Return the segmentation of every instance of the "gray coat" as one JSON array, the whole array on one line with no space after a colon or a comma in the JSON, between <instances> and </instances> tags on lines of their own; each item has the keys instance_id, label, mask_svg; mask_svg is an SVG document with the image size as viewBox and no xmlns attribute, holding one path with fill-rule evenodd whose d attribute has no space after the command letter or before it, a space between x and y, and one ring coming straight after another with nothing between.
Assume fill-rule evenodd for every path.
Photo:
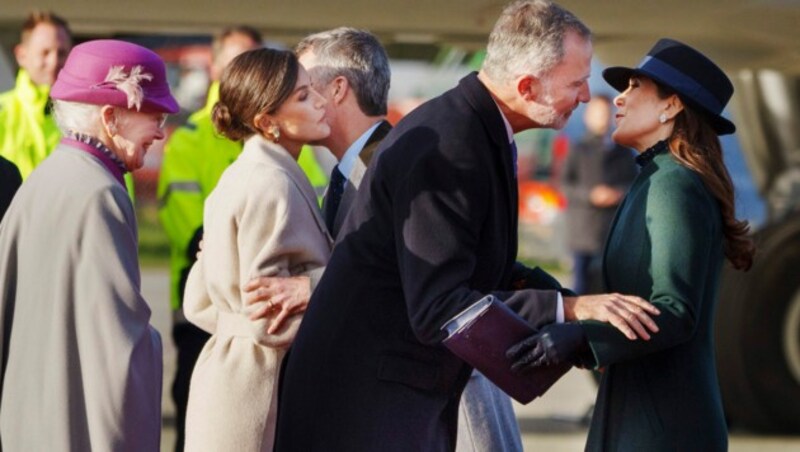
<instances>
[{"instance_id":1,"label":"gray coat","mask_svg":"<svg viewBox=\"0 0 800 452\"><path fill-rule=\"evenodd\" d=\"M151 312L140 291L136 222L132 205L124 186L116 180L95 156L62 144L27 179L13 201L0 228L0 319L2 355L2 394L0 398L0 450L11 451L158 451L160 440L162 369L162 351L159 335L149 324Z\"/></svg>"}]
</instances>

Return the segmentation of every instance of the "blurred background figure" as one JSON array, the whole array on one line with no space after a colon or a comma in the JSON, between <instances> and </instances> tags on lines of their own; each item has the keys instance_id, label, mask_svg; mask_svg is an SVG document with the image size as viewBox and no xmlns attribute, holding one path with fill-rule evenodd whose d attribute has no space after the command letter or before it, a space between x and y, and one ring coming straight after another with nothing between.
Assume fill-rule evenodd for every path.
<instances>
[{"instance_id":1,"label":"blurred background figure","mask_svg":"<svg viewBox=\"0 0 800 452\"><path fill-rule=\"evenodd\" d=\"M578 141L568 154L562 174L562 188L568 202L566 211L567 241L573 257L573 290L579 294L603 293L602 280L599 262L609 227L618 205L637 173L633 152L612 142L609 134L612 106L610 97L596 94L587 105L582 118L587 130L584 137Z\"/></svg>"},{"instance_id":2,"label":"blurred background figure","mask_svg":"<svg viewBox=\"0 0 800 452\"><path fill-rule=\"evenodd\" d=\"M159 449L161 427L162 345L158 332L150 326L151 311L141 294L136 218L122 175L141 167L152 142L163 138L166 114L178 112L178 104L170 94L163 61L149 49L123 41L99 40L80 44L71 52L50 93L57 123L64 137L54 152L29 175L9 208L0 230L0 340L2 371L0 375L0 449L7 451L86 451L91 450L154 451Z\"/></svg>"},{"instance_id":3,"label":"blurred background figure","mask_svg":"<svg viewBox=\"0 0 800 452\"><path fill-rule=\"evenodd\" d=\"M176 409L176 452L182 451L184 442L184 425L191 373L200 351L209 337L207 333L188 322L183 315L181 308L186 278L194 261L203 231L203 208L205 200L217 183L222 173L241 153L242 145L241 141L232 141L217 133L211 119L212 108L219 98L219 80L224 69L238 54L260 47L262 40L260 33L251 27L241 25L226 28L215 36L212 43L212 64L210 70L212 83L209 88L205 107L191 115L186 125L177 129L166 144L157 193L159 201L159 218L169 238L171 276L170 298L173 315L172 337L177 350L177 367L171 390Z\"/></svg>"},{"instance_id":4,"label":"blurred background figure","mask_svg":"<svg viewBox=\"0 0 800 452\"><path fill-rule=\"evenodd\" d=\"M15 88L0 95L0 156L5 157L16 165L23 179L52 151L59 140L60 133L47 107L50 88L63 65L72 44L72 36L66 20L50 12L36 11L29 15L23 25L19 44L14 47L14 55L19 67Z\"/></svg>"}]
</instances>

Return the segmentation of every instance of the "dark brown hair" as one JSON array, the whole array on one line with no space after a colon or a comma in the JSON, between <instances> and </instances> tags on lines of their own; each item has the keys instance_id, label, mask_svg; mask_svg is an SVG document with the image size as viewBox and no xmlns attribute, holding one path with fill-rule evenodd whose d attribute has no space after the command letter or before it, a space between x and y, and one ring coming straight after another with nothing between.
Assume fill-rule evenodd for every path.
<instances>
[{"instance_id":1,"label":"dark brown hair","mask_svg":"<svg viewBox=\"0 0 800 452\"><path fill-rule=\"evenodd\" d=\"M245 52L235 58L224 71L221 79L219 100L212 110L212 120L217 130L226 137L236 142L262 131L257 130L254 123L255 116L265 112L270 114L274 113L293 91L297 81L299 68L297 59L292 52L272 49L258 49Z\"/></svg>"},{"instance_id":2,"label":"dark brown hair","mask_svg":"<svg viewBox=\"0 0 800 452\"><path fill-rule=\"evenodd\" d=\"M724 244L724 254L737 270L749 270L752 264L755 247L748 235L749 223L735 219L734 191L731 179L723 160L722 148L717 135L704 115L689 105L685 100L681 99L685 107L675 118L675 124L669 142L670 151L679 163L697 173L719 204L721 212L725 239ZM659 97L663 99L674 93L657 83Z\"/></svg>"},{"instance_id":3,"label":"dark brown hair","mask_svg":"<svg viewBox=\"0 0 800 452\"><path fill-rule=\"evenodd\" d=\"M40 24L49 24L59 28L62 28L71 39L72 34L67 22L61 17L49 11L36 10L30 13L23 24L20 37L20 42L25 43L29 38L33 30Z\"/></svg>"}]
</instances>

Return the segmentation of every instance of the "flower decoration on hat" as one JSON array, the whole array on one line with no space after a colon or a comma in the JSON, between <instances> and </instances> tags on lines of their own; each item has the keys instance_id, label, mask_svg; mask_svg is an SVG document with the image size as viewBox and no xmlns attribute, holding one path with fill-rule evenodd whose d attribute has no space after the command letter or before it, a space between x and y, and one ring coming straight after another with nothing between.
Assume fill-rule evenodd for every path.
<instances>
[{"instance_id":1,"label":"flower decoration on hat","mask_svg":"<svg viewBox=\"0 0 800 452\"><path fill-rule=\"evenodd\" d=\"M142 101L144 97L144 93L140 84L142 80L151 81L153 78L151 74L144 72L142 66L138 65L132 67L130 73L126 74L124 66L111 66L105 80L101 83L94 86L101 87L111 85L126 94L128 108L135 106L137 111L140 110Z\"/></svg>"}]
</instances>

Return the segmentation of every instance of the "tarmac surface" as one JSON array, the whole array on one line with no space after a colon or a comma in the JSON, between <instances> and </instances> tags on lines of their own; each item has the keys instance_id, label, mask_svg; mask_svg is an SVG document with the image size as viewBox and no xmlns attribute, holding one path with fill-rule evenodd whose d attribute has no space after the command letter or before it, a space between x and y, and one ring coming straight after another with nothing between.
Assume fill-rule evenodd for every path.
<instances>
[{"instance_id":1,"label":"tarmac surface","mask_svg":"<svg viewBox=\"0 0 800 452\"><path fill-rule=\"evenodd\" d=\"M574 369L556 383L544 396L526 405L515 404L515 410L522 435L524 451L575 452L583 450L587 433L587 415L594 401L595 385L589 372ZM161 333L164 346L164 372L162 405L163 411L163 425L161 443L161 452L171 452L174 447L175 434L174 409L169 394L169 390L175 369L175 352L170 335L169 282L168 269L144 269L142 275L143 295L150 305L153 313L151 322ZM800 436L789 437L765 436L734 432L730 435L729 448L730 452L777 452L800 451Z\"/></svg>"}]
</instances>

